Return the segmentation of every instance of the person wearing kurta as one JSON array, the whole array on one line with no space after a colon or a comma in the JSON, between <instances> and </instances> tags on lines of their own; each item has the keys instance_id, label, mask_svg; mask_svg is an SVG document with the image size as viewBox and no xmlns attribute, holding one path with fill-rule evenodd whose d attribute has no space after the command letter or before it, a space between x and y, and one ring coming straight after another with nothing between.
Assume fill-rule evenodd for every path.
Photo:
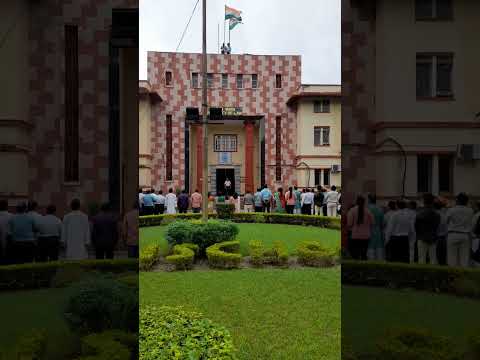
<instances>
[{"instance_id":1,"label":"person wearing kurta","mask_svg":"<svg viewBox=\"0 0 480 360\"><path fill-rule=\"evenodd\" d=\"M347 227L351 232L351 238L349 248L352 257L357 260L367 260L367 254L368 246L371 234L371 230L374 224L375 219L365 205L365 198L362 196L358 196L356 202L356 206L349 210L347 216Z\"/></svg>"},{"instance_id":2,"label":"person wearing kurta","mask_svg":"<svg viewBox=\"0 0 480 360\"><path fill-rule=\"evenodd\" d=\"M296 214L300 214L301 212L301 195L302 193L295 185L294 190L295 200L295 204L294 213Z\"/></svg>"},{"instance_id":3,"label":"person wearing kurta","mask_svg":"<svg viewBox=\"0 0 480 360\"><path fill-rule=\"evenodd\" d=\"M87 215L80 210L80 202L77 198L71 201L71 209L72 211L64 216L62 230L62 242L65 247L66 258L70 260L80 260L88 258L88 245L90 245L90 223Z\"/></svg>"},{"instance_id":4,"label":"person wearing kurta","mask_svg":"<svg viewBox=\"0 0 480 360\"><path fill-rule=\"evenodd\" d=\"M165 198L166 213L169 214L176 214L177 198L171 187L169 190L169 193L165 196L166 200Z\"/></svg>"},{"instance_id":5,"label":"person wearing kurta","mask_svg":"<svg viewBox=\"0 0 480 360\"><path fill-rule=\"evenodd\" d=\"M374 223L371 228L371 233L368 248L367 256L369 260L384 260L384 249L383 228L384 216L383 212L376 204L376 196L373 194L368 194L368 209L374 218Z\"/></svg>"},{"instance_id":6,"label":"person wearing kurta","mask_svg":"<svg viewBox=\"0 0 480 360\"><path fill-rule=\"evenodd\" d=\"M281 213L285 212L284 206L284 202L283 189L281 188L279 188L277 192L276 191L274 195L275 205L275 212Z\"/></svg>"},{"instance_id":7,"label":"person wearing kurta","mask_svg":"<svg viewBox=\"0 0 480 360\"><path fill-rule=\"evenodd\" d=\"M292 187L289 187L289 190L285 193L286 205L286 210L288 214L293 214L294 212L295 205L296 201L296 197Z\"/></svg>"},{"instance_id":8,"label":"person wearing kurta","mask_svg":"<svg viewBox=\"0 0 480 360\"><path fill-rule=\"evenodd\" d=\"M460 193L457 197L455 206L448 209L446 214L448 230L447 243L447 263L449 266L468 267L470 260L472 223L474 214L473 209L467 206L469 199L465 193Z\"/></svg>"}]
</instances>

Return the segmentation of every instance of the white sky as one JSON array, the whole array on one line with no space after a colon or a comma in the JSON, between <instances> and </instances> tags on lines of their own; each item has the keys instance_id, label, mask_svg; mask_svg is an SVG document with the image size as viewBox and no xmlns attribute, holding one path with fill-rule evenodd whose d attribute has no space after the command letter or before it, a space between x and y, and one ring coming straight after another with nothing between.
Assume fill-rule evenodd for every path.
<instances>
[{"instance_id":1,"label":"white sky","mask_svg":"<svg viewBox=\"0 0 480 360\"><path fill-rule=\"evenodd\" d=\"M218 24L220 24L220 45L223 41L223 21L225 4L242 12L243 23L236 26L231 32L232 53L269 54L282 55L302 55L302 83L311 84L341 84L341 21L340 0L207 0L207 52L217 53ZM147 51L175 51L183 31L197 0L140 0L140 18L139 79L147 79ZM200 0L178 52L202 52L202 37L201 28L202 0ZM228 41L228 25L226 35Z\"/></svg>"}]
</instances>

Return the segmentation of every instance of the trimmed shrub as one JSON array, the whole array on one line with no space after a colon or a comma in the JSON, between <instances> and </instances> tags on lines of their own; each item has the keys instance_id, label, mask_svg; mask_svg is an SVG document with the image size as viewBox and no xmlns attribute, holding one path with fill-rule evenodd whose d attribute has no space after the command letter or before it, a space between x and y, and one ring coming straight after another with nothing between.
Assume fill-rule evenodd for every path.
<instances>
[{"instance_id":1,"label":"trimmed shrub","mask_svg":"<svg viewBox=\"0 0 480 360\"><path fill-rule=\"evenodd\" d=\"M262 242L257 240L253 240L249 242L250 256L250 262L255 266L261 266L265 264L279 265L283 266L287 264L288 260L288 251L285 246L281 241L274 241L273 248L266 250Z\"/></svg>"},{"instance_id":2,"label":"trimmed shrub","mask_svg":"<svg viewBox=\"0 0 480 360\"><path fill-rule=\"evenodd\" d=\"M386 335L385 339L381 341L377 344L378 359L401 360L459 360L463 358L457 353L453 352L454 347L448 339L440 336L436 336L429 332L423 330L413 329L402 329Z\"/></svg>"},{"instance_id":3,"label":"trimmed shrub","mask_svg":"<svg viewBox=\"0 0 480 360\"><path fill-rule=\"evenodd\" d=\"M157 261L158 261L160 253L160 247L157 245L150 245L143 248L141 249L139 259L139 267L141 271L147 271L151 270Z\"/></svg>"},{"instance_id":4,"label":"trimmed shrub","mask_svg":"<svg viewBox=\"0 0 480 360\"><path fill-rule=\"evenodd\" d=\"M232 219L233 215L235 212L235 205L233 204L216 204L216 209L217 215L219 219L229 220Z\"/></svg>"},{"instance_id":5,"label":"trimmed shrub","mask_svg":"<svg viewBox=\"0 0 480 360\"><path fill-rule=\"evenodd\" d=\"M208 260L209 265L214 268L238 268L240 263L242 259L242 255L239 253L240 247L240 241L229 241L215 244L207 248L206 252Z\"/></svg>"},{"instance_id":6,"label":"trimmed shrub","mask_svg":"<svg viewBox=\"0 0 480 360\"><path fill-rule=\"evenodd\" d=\"M165 233L165 237L171 247L172 246L179 244L192 242L192 238L194 229L194 225L188 221L177 221L168 225Z\"/></svg>"},{"instance_id":7,"label":"trimmed shrub","mask_svg":"<svg viewBox=\"0 0 480 360\"><path fill-rule=\"evenodd\" d=\"M82 334L89 333L97 333L112 329L119 329L132 332L136 330L138 325L138 292L125 284L111 277L105 276L96 276L95 278L87 279L71 286L70 296L69 296L64 313L65 319L73 332L78 332Z\"/></svg>"},{"instance_id":8,"label":"trimmed shrub","mask_svg":"<svg viewBox=\"0 0 480 360\"><path fill-rule=\"evenodd\" d=\"M298 261L299 263L306 266L319 267L326 267L335 265L335 255L333 251L325 248L319 243L315 241L305 241L301 243L297 246Z\"/></svg>"},{"instance_id":9,"label":"trimmed shrub","mask_svg":"<svg viewBox=\"0 0 480 360\"><path fill-rule=\"evenodd\" d=\"M201 359L232 360L236 359L234 346L229 332L224 328L215 325L198 313L185 311L181 308L145 306L140 308L139 360L145 360L176 359L180 360Z\"/></svg>"},{"instance_id":10,"label":"trimmed shrub","mask_svg":"<svg viewBox=\"0 0 480 360\"><path fill-rule=\"evenodd\" d=\"M0 266L0 291L9 290L28 289L32 289L55 286L65 286L77 281L87 273L97 272L112 273L122 273L128 271L138 271L138 263L137 259L118 259L114 260L95 260L63 261Z\"/></svg>"},{"instance_id":11,"label":"trimmed shrub","mask_svg":"<svg viewBox=\"0 0 480 360\"><path fill-rule=\"evenodd\" d=\"M31 360L42 359L45 357L47 344L47 338L45 330L33 329L28 332L20 338L13 351L14 359L23 360ZM0 358L4 359L3 358L1 352L0 354Z\"/></svg>"},{"instance_id":12,"label":"trimmed shrub","mask_svg":"<svg viewBox=\"0 0 480 360\"><path fill-rule=\"evenodd\" d=\"M435 292L448 293L463 296L478 297L476 286L471 284L480 284L480 273L477 269L455 268L443 266L431 266L393 263L362 261L349 261L342 261L342 284L373 286L396 288L410 288Z\"/></svg>"},{"instance_id":13,"label":"trimmed shrub","mask_svg":"<svg viewBox=\"0 0 480 360\"><path fill-rule=\"evenodd\" d=\"M200 222L194 224L193 229L191 242L195 244L199 247L199 255L203 257L207 248L214 244L234 240L239 231L238 226L231 222L214 220L210 220L206 223Z\"/></svg>"},{"instance_id":14,"label":"trimmed shrub","mask_svg":"<svg viewBox=\"0 0 480 360\"><path fill-rule=\"evenodd\" d=\"M81 343L81 348L82 356L76 359L79 360L102 360L106 359L113 360L130 360L134 351L136 350L137 337L135 335L116 330L111 330L102 333L92 334L83 337Z\"/></svg>"},{"instance_id":15,"label":"trimmed shrub","mask_svg":"<svg viewBox=\"0 0 480 360\"><path fill-rule=\"evenodd\" d=\"M185 246L187 244L180 244L173 247L172 255L167 256L166 259L167 262L175 265L176 270L186 270L191 268L193 264L194 260L195 252L189 247L194 246L199 250L197 246L193 244L189 244L191 246Z\"/></svg>"}]
</instances>

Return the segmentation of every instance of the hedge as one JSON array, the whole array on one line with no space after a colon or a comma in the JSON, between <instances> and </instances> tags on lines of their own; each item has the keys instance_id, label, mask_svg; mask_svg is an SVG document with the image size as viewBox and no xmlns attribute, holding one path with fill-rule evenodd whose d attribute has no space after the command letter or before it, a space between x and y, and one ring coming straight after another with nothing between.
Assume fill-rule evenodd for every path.
<instances>
[{"instance_id":1,"label":"hedge","mask_svg":"<svg viewBox=\"0 0 480 360\"><path fill-rule=\"evenodd\" d=\"M328 228L340 230L341 229L340 218L336 217L327 217L316 215L283 214L281 213L246 213L233 213L230 220L234 222L243 223L257 223L280 224L304 225ZM202 215L198 213L189 213L187 214L169 214L142 216L139 219L139 226L143 227L165 225L180 220L200 220ZM217 218L217 213L210 213L208 218L213 219Z\"/></svg>"},{"instance_id":2,"label":"hedge","mask_svg":"<svg viewBox=\"0 0 480 360\"><path fill-rule=\"evenodd\" d=\"M288 251L284 243L277 241L273 241L273 248L269 249L265 249L262 241L256 240L252 240L249 242L250 256L250 261L253 265L257 266L261 266L265 264L279 265L283 266L287 264L288 260Z\"/></svg>"},{"instance_id":3,"label":"hedge","mask_svg":"<svg viewBox=\"0 0 480 360\"><path fill-rule=\"evenodd\" d=\"M198 246L191 244L180 244L173 247L172 255L167 256L166 259L167 262L175 265L176 270L184 270L191 269L194 261L195 252L191 247L195 247L198 252Z\"/></svg>"},{"instance_id":4,"label":"hedge","mask_svg":"<svg viewBox=\"0 0 480 360\"><path fill-rule=\"evenodd\" d=\"M141 249L139 259L139 267L141 271L148 271L152 269L155 264L158 260L160 255L160 247L157 245L150 245L146 247Z\"/></svg>"},{"instance_id":5,"label":"hedge","mask_svg":"<svg viewBox=\"0 0 480 360\"><path fill-rule=\"evenodd\" d=\"M143 306L140 309L139 344L139 360L179 359L177 360L204 359L229 360L236 359L234 346L229 332L225 328L217 326L197 312L187 312L178 307L163 307Z\"/></svg>"},{"instance_id":6,"label":"hedge","mask_svg":"<svg viewBox=\"0 0 480 360\"><path fill-rule=\"evenodd\" d=\"M372 262L368 261L349 261L342 261L342 284L399 288L413 288L413 289L445 293L476 298L480 298L480 271L475 269L465 268L456 268L444 266L416 265L397 263Z\"/></svg>"},{"instance_id":7,"label":"hedge","mask_svg":"<svg viewBox=\"0 0 480 360\"><path fill-rule=\"evenodd\" d=\"M81 345L81 350L82 356L75 360L101 360L105 359L114 360L130 360L137 347L137 336L131 333L128 333L116 330L112 330L100 333L93 333L82 338Z\"/></svg>"},{"instance_id":8,"label":"hedge","mask_svg":"<svg viewBox=\"0 0 480 360\"><path fill-rule=\"evenodd\" d=\"M321 244L315 241L304 241L298 245L297 249L298 261L301 265L316 267L326 267L335 265L335 254L332 250L324 248Z\"/></svg>"},{"instance_id":9,"label":"hedge","mask_svg":"<svg viewBox=\"0 0 480 360\"><path fill-rule=\"evenodd\" d=\"M208 260L209 265L214 268L221 268L225 269L232 268L238 268L240 263L242 260L242 256L239 252L240 248L240 241L229 241L215 244L207 248L206 252Z\"/></svg>"},{"instance_id":10,"label":"hedge","mask_svg":"<svg viewBox=\"0 0 480 360\"><path fill-rule=\"evenodd\" d=\"M22 289L34 289L47 287L51 287L55 279L64 273L102 272L119 273L131 271L138 272L138 263L137 259L118 259L116 260L91 260L69 261L61 261L41 263L35 263L0 266L0 291L8 291ZM70 281L66 281L61 284L62 286L69 285ZM78 279L72 279L73 282Z\"/></svg>"}]
</instances>

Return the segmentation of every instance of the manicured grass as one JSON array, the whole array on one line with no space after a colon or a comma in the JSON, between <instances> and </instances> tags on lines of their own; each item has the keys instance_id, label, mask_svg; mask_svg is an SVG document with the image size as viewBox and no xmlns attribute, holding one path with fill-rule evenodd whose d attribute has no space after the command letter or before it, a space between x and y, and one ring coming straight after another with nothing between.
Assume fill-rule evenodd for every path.
<instances>
[{"instance_id":1,"label":"manicured grass","mask_svg":"<svg viewBox=\"0 0 480 360\"><path fill-rule=\"evenodd\" d=\"M340 331L341 327L340 300L340 267L325 269L315 269L309 268L282 270L278 269L248 269L233 271L158 272L140 273L140 303L145 304L183 306L185 309L199 311L216 323L225 326L231 333L240 359L286 359L291 360L340 359Z\"/></svg>"},{"instance_id":2,"label":"manicured grass","mask_svg":"<svg viewBox=\"0 0 480 360\"><path fill-rule=\"evenodd\" d=\"M437 335L451 337L460 348L464 348L470 335L478 335L480 328L479 315L480 302L475 300L431 293L408 290L394 290L379 288L342 286L342 343L351 346L353 350L362 352L372 350L376 343L388 329L409 328L420 328L428 330Z\"/></svg>"},{"instance_id":3,"label":"manicured grass","mask_svg":"<svg viewBox=\"0 0 480 360\"><path fill-rule=\"evenodd\" d=\"M75 342L75 338L68 328L66 323L63 317L62 310L68 295L68 289L45 289L28 291L2 292L0 296L0 317L2 326L0 332L0 358L3 352L6 352L5 359L9 359L13 356L7 351L12 351L14 346L21 336L33 329L46 329L48 338L47 353L47 358L53 360L65 358L67 349L70 349Z\"/></svg>"},{"instance_id":4,"label":"manicured grass","mask_svg":"<svg viewBox=\"0 0 480 360\"><path fill-rule=\"evenodd\" d=\"M274 240L280 240L284 242L291 254L294 251L299 242L306 240L317 240L327 247L337 249L340 247L340 232L336 230L313 227L293 225L275 224L238 224L240 231L237 240L241 241L241 253L248 256L248 244L250 240L260 240L264 242L266 246L271 246ZM140 243L142 247L149 244L159 244L163 256L168 252L168 245L165 239L164 234L166 226L157 226L155 227L146 227L140 228Z\"/></svg>"}]
</instances>

